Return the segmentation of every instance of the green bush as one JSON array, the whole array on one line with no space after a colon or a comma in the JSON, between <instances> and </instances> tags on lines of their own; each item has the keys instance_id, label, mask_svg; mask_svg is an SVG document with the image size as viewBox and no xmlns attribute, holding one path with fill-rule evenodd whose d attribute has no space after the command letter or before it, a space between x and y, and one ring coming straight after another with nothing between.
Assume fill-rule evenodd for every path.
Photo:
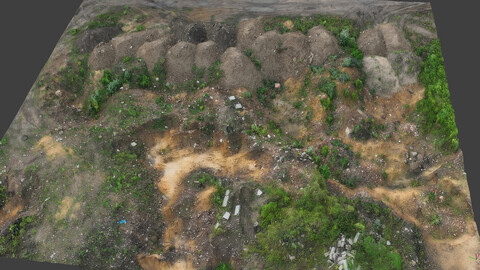
<instances>
[{"instance_id":1,"label":"green bush","mask_svg":"<svg viewBox=\"0 0 480 270\"><path fill-rule=\"evenodd\" d=\"M420 82L425 86L425 91L424 98L416 104L416 110L421 115L420 122L420 126L425 133L434 133L437 137L436 144L438 147L447 151L456 151L460 145L457 137L458 131L456 125L454 112L450 100L450 94L445 71L444 60L442 54L439 40L437 39L425 47L426 57L422 63L421 67L421 71L418 77Z\"/></svg>"},{"instance_id":2,"label":"green bush","mask_svg":"<svg viewBox=\"0 0 480 270\"><path fill-rule=\"evenodd\" d=\"M396 250L392 247L388 247L382 243L376 243L374 239L370 236L367 236L362 240L357 243L354 249L356 250L354 260L356 264L360 265L362 269L390 270L393 269L402 269L403 262L402 258Z\"/></svg>"}]
</instances>

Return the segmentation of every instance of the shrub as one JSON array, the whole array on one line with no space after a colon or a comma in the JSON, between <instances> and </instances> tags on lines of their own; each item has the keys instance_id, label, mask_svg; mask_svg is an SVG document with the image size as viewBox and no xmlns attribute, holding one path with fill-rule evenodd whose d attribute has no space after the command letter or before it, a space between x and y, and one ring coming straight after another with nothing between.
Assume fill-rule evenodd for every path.
<instances>
[{"instance_id":1,"label":"shrub","mask_svg":"<svg viewBox=\"0 0 480 270\"><path fill-rule=\"evenodd\" d=\"M447 151L458 151L459 143L457 136L458 132L456 125L454 112L450 100L450 94L446 77L443 57L441 51L440 43L437 38L429 44L425 49L426 53L426 57L422 63L421 67L421 71L418 77L420 82L425 86L424 98L417 103L416 108L417 112L421 115L420 122L420 126L425 133L434 133L437 137L436 144L438 147Z\"/></svg>"},{"instance_id":2,"label":"shrub","mask_svg":"<svg viewBox=\"0 0 480 270\"><path fill-rule=\"evenodd\" d=\"M387 247L381 243L376 243L374 239L370 236L366 236L363 240L358 242L355 249L356 251L354 259L355 262L360 265L362 269L374 269L383 270L398 269L402 269L403 262L402 258L396 250L391 247Z\"/></svg>"}]
</instances>

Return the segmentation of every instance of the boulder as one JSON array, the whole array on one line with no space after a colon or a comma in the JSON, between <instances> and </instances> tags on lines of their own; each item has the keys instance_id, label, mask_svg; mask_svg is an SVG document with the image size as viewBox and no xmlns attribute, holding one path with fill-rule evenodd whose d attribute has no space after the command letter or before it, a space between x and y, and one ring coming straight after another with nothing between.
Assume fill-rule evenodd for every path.
<instances>
[{"instance_id":1,"label":"boulder","mask_svg":"<svg viewBox=\"0 0 480 270\"><path fill-rule=\"evenodd\" d=\"M400 85L412 84L417 82L418 74L420 73L422 60L417 55L410 51L400 51L394 52L388 54L387 58L391 65L399 81Z\"/></svg>"},{"instance_id":2,"label":"boulder","mask_svg":"<svg viewBox=\"0 0 480 270\"><path fill-rule=\"evenodd\" d=\"M387 58L380 56L368 56L363 58L363 68L367 76L366 83L369 89L373 90L380 96L387 96L396 92L400 91L400 86L399 82L391 65Z\"/></svg>"}]
</instances>

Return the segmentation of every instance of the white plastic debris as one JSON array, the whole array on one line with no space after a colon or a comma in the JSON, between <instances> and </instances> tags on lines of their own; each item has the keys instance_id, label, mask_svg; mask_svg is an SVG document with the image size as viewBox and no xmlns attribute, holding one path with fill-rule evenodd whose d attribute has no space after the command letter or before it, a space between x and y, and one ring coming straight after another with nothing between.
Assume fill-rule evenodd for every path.
<instances>
[{"instance_id":1,"label":"white plastic debris","mask_svg":"<svg viewBox=\"0 0 480 270\"><path fill-rule=\"evenodd\" d=\"M228 203L229 196L227 195L225 195L222 205L222 207L226 207Z\"/></svg>"},{"instance_id":2,"label":"white plastic debris","mask_svg":"<svg viewBox=\"0 0 480 270\"><path fill-rule=\"evenodd\" d=\"M275 88L277 88L277 89L281 87L280 83L275 83Z\"/></svg>"},{"instance_id":3,"label":"white plastic debris","mask_svg":"<svg viewBox=\"0 0 480 270\"><path fill-rule=\"evenodd\" d=\"M358 231L354 238L353 243L356 243L357 242L360 235L360 234Z\"/></svg>"},{"instance_id":4,"label":"white plastic debris","mask_svg":"<svg viewBox=\"0 0 480 270\"><path fill-rule=\"evenodd\" d=\"M226 190L226 191L225 195L228 196L230 195L230 190Z\"/></svg>"},{"instance_id":5,"label":"white plastic debris","mask_svg":"<svg viewBox=\"0 0 480 270\"><path fill-rule=\"evenodd\" d=\"M257 189L256 195L259 196L260 196L264 193L259 189Z\"/></svg>"},{"instance_id":6,"label":"white plastic debris","mask_svg":"<svg viewBox=\"0 0 480 270\"><path fill-rule=\"evenodd\" d=\"M235 100L236 99L235 96L230 96L229 99L231 101Z\"/></svg>"},{"instance_id":7,"label":"white plastic debris","mask_svg":"<svg viewBox=\"0 0 480 270\"><path fill-rule=\"evenodd\" d=\"M138 144L136 142L132 142L131 145L133 147L134 147Z\"/></svg>"},{"instance_id":8,"label":"white plastic debris","mask_svg":"<svg viewBox=\"0 0 480 270\"><path fill-rule=\"evenodd\" d=\"M390 247L391 243L388 239L386 243L388 247L389 245Z\"/></svg>"},{"instance_id":9,"label":"white plastic debris","mask_svg":"<svg viewBox=\"0 0 480 270\"><path fill-rule=\"evenodd\" d=\"M230 212L225 212L225 214L223 216L224 219L227 220L228 220L230 216Z\"/></svg>"},{"instance_id":10,"label":"white plastic debris","mask_svg":"<svg viewBox=\"0 0 480 270\"><path fill-rule=\"evenodd\" d=\"M234 213L235 216L239 214L240 209L240 205L236 205Z\"/></svg>"},{"instance_id":11,"label":"white plastic debris","mask_svg":"<svg viewBox=\"0 0 480 270\"><path fill-rule=\"evenodd\" d=\"M214 228L217 229L219 226L220 225L218 221L217 223L216 223Z\"/></svg>"},{"instance_id":12,"label":"white plastic debris","mask_svg":"<svg viewBox=\"0 0 480 270\"><path fill-rule=\"evenodd\" d=\"M242 105L240 103L236 103L238 104L235 104L235 109L242 109Z\"/></svg>"}]
</instances>

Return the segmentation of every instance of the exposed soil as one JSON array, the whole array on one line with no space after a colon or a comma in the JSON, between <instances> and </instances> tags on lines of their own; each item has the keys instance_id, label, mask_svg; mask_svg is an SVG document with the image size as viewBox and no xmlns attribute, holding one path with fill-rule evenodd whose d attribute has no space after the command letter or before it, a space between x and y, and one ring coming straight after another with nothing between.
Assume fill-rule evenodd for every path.
<instances>
[{"instance_id":1,"label":"exposed soil","mask_svg":"<svg viewBox=\"0 0 480 270\"><path fill-rule=\"evenodd\" d=\"M113 5L128 4L124 1L85 1L55 50L32 90L7 134L6 160L0 158L9 198L0 211L0 235L6 235L9 226L25 217L36 218L10 256L44 261L79 264L89 269L214 269L222 263L230 263L235 269L266 268L265 259L250 249L257 243L261 208L270 200L270 187L281 187L294 195L308 184L311 173L317 168L309 151L326 149L348 159L341 172L333 171L327 185L331 193L350 198L370 198L387 206L406 227L395 235L414 241L420 231L425 252L424 269L479 269L475 261L470 259L480 248L477 228L474 222L461 151L447 155L434 148L434 137L422 133L412 119L416 103L424 97L424 87L417 83L420 59L413 54L412 45L423 44L437 36L428 4L370 1L321 1L313 7L309 2L276 4L261 2L216 3L216 7L198 8L196 3L188 1L180 4L196 8L179 9L179 3L129 1L130 8L117 6L121 27L85 28L87 22ZM334 34L322 26L311 27L306 35L299 31L284 33L264 30L263 19L278 14L318 13L351 17L363 31L356 42L365 55L363 69L343 64L348 56ZM89 71L79 93L73 93L60 82L69 58L71 44L81 52L91 52L88 59ZM128 63L157 74L142 83L124 82L115 92L104 76L104 68L125 76ZM330 110L324 103L328 94L319 90L326 80L334 81L336 98ZM101 88L109 88L108 94L102 97L97 114L91 114L92 95ZM366 119L373 119L375 126L383 125L376 135L359 125ZM280 25L291 32L296 26L291 18ZM217 182L199 183L200 174L207 174ZM417 261L403 260L405 269L415 269ZM367 72L366 86L355 85L362 77L362 70ZM204 69L206 75L198 79L193 67ZM218 74L209 74L217 61L221 62ZM75 38L69 33L72 28L84 29ZM335 71L348 78L343 82L334 76ZM164 70L155 67L165 57ZM344 179L357 179L353 185L345 184ZM366 224L371 227L374 220L367 216ZM224 207L220 202L228 191ZM143 77L135 72L134 81ZM329 124L326 120L333 115L335 119ZM210 81L201 83L209 75Z\"/></svg>"}]
</instances>

